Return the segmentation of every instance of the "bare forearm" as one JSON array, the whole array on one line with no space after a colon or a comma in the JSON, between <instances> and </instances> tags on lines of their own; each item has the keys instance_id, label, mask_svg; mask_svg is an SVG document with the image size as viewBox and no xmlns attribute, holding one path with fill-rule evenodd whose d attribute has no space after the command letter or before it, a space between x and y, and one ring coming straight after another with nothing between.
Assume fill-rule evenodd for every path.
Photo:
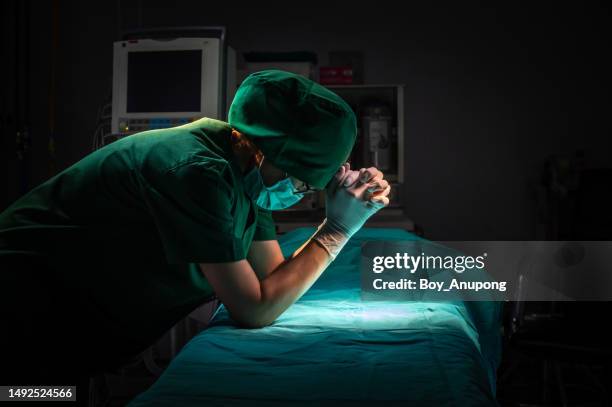
<instances>
[{"instance_id":1,"label":"bare forearm","mask_svg":"<svg viewBox=\"0 0 612 407\"><path fill-rule=\"evenodd\" d=\"M200 264L201 269L230 314L233 319L242 326L255 328L270 324L302 295L316 280L330 263L331 258L327 251L317 242L309 240L301 252L289 259L284 260L278 248L278 256L274 254L276 250L270 250L272 257L279 257L273 270L265 274L257 274L247 260L241 260L236 262L216 264L212 263ZM259 256L259 266L266 264L272 267L271 260L266 260ZM269 242L259 248L267 245L269 250L275 245Z\"/></svg>"},{"instance_id":2,"label":"bare forearm","mask_svg":"<svg viewBox=\"0 0 612 407\"><path fill-rule=\"evenodd\" d=\"M277 303L283 310L293 303L306 292L319 277L327 267L331 260L328 253L317 242L310 240L299 253L282 264L261 282L261 289L264 302Z\"/></svg>"},{"instance_id":3,"label":"bare forearm","mask_svg":"<svg viewBox=\"0 0 612 407\"><path fill-rule=\"evenodd\" d=\"M267 241L254 241L250 247L247 259L249 263L255 272L259 280L263 280L281 265L285 260L277 240L269 240Z\"/></svg>"},{"instance_id":4,"label":"bare forearm","mask_svg":"<svg viewBox=\"0 0 612 407\"><path fill-rule=\"evenodd\" d=\"M331 259L327 251L316 242L311 240L306 243L297 255L280 264L276 269L260 282L260 289L261 295L253 310L253 314L250 319L255 322L255 326L263 326L272 322L307 291L320 276L330 263Z\"/></svg>"}]
</instances>

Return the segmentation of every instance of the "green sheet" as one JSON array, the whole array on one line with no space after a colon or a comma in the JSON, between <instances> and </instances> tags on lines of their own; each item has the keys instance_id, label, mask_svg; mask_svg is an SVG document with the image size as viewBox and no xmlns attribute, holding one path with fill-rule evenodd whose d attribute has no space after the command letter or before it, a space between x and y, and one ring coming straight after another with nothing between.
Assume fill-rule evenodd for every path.
<instances>
[{"instance_id":1,"label":"green sheet","mask_svg":"<svg viewBox=\"0 0 612 407\"><path fill-rule=\"evenodd\" d=\"M336 260L312 288L271 326L254 330L236 328L222 307L209 327L189 342L152 387L132 401L131 406L235 406L250 405L265 406L300 405L369 406L383 402L387 405L460 406L482 406L495 405L495 371L500 359L500 333L501 303L488 302L442 303L361 301L359 263L361 242L369 240L415 240L416 236L397 229L364 229L354 236ZM282 236L279 243L287 256L313 233L313 229L303 228Z\"/></svg>"}]
</instances>

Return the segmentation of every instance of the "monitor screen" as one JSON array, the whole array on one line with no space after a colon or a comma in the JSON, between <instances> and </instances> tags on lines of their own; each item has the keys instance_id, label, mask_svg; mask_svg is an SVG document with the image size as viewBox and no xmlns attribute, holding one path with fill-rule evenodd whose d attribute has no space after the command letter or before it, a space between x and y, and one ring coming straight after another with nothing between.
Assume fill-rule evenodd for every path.
<instances>
[{"instance_id":1,"label":"monitor screen","mask_svg":"<svg viewBox=\"0 0 612 407\"><path fill-rule=\"evenodd\" d=\"M201 112L202 50L181 50L179 51L162 51L130 52L128 56L127 113L160 112Z\"/></svg>"}]
</instances>

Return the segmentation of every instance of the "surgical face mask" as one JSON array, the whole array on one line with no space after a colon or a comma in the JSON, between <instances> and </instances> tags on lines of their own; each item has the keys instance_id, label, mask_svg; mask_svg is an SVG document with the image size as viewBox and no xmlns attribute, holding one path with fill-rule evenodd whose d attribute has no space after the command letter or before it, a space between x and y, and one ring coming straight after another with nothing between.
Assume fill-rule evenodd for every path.
<instances>
[{"instance_id":1,"label":"surgical face mask","mask_svg":"<svg viewBox=\"0 0 612 407\"><path fill-rule=\"evenodd\" d=\"M255 167L244 176L245 189L250 198L254 200L258 207L270 210L278 210L288 208L301 200L304 194L300 193L295 193L295 188L291 179L287 177L268 187L264 183L260 172L260 168Z\"/></svg>"}]
</instances>

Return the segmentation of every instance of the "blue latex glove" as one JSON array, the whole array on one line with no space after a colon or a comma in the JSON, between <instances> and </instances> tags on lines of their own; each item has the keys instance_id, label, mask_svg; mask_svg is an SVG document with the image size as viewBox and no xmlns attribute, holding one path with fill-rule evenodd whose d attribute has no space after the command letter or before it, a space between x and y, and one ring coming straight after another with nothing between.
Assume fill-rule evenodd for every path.
<instances>
[{"instance_id":1,"label":"blue latex glove","mask_svg":"<svg viewBox=\"0 0 612 407\"><path fill-rule=\"evenodd\" d=\"M349 165L345 163L335 175L326 190L326 219L313 236L330 254L332 259L336 257L346 242L362 227L369 217L388 204L389 184L380 178L369 179L367 171L351 171Z\"/></svg>"},{"instance_id":2,"label":"blue latex glove","mask_svg":"<svg viewBox=\"0 0 612 407\"><path fill-rule=\"evenodd\" d=\"M369 199L368 188L371 188L369 183L356 182L347 187L340 183L350 174L348 172L344 177L341 169L326 190L326 221L327 225L343 232L349 238L359 230L369 218L386 205L378 201L373 201ZM353 171L353 175L357 171Z\"/></svg>"}]
</instances>

